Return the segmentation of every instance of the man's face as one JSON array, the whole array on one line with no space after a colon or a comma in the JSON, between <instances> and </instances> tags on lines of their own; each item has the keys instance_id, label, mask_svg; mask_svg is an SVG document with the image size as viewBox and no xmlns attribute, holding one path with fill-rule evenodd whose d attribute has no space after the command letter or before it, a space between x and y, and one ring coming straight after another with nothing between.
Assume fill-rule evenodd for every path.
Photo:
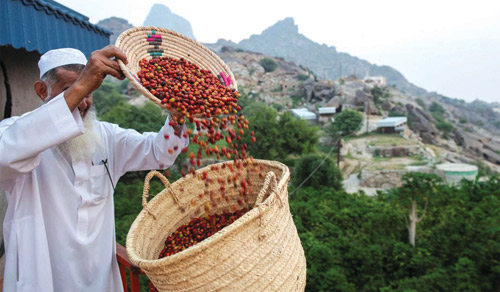
<instances>
[{"instance_id":1,"label":"man's face","mask_svg":"<svg viewBox=\"0 0 500 292\"><path fill-rule=\"evenodd\" d=\"M58 77L58 81L52 87L50 99L58 95L62 92L66 90L73 85L73 84L78 78L80 74L79 72L70 71L63 68L58 68L56 72ZM78 106L78 109L83 119L91 107L93 102L92 95L90 94L82 100Z\"/></svg>"}]
</instances>

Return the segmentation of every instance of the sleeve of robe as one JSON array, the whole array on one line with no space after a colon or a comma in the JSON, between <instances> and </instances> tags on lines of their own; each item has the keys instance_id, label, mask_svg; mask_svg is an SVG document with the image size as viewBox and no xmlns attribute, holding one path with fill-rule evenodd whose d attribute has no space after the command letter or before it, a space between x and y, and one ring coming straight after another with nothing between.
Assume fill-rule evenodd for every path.
<instances>
[{"instance_id":1,"label":"sleeve of robe","mask_svg":"<svg viewBox=\"0 0 500 292\"><path fill-rule=\"evenodd\" d=\"M84 133L84 126L78 110L71 113L64 98L64 93L61 93L46 104L36 109L21 116L4 120L0 124L0 181L5 181L30 172L40 164L40 153L54 146Z\"/></svg>"},{"instance_id":2,"label":"sleeve of robe","mask_svg":"<svg viewBox=\"0 0 500 292\"><path fill-rule=\"evenodd\" d=\"M109 162L113 170L114 176L117 179L126 172L131 171L135 171L157 169L165 169L171 166L179 154L181 153L182 149L188 146L189 139L183 136L179 137L174 134L174 129L168 124L170 119L167 119L164 125L158 133L148 132L141 134L134 130L121 128L117 125L104 122L100 124L104 129L111 145L107 145L111 150L109 155L111 159ZM183 127L182 133L186 133L186 126ZM173 153L168 153L170 148Z\"/></svg>"}]
</instances>

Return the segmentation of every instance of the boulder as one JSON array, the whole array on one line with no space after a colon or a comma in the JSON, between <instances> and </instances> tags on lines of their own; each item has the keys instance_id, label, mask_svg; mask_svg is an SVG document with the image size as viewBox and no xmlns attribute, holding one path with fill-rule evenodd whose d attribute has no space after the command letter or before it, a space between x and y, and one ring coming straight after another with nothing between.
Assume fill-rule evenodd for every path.
<instances>
[{"instance_id":1,"label":"boulder","mask_svg":"<svg viewBox=\"0 0 500 292\"><path fill-rule=\"evenodd\" d=\"M412 131L418 133L421 138L425 143L432 144L436 144L438 139L439 131L435 126L433 118L428 114L419 108L417 108L410 104L406 104L406 109L408 120L410 120L409 126Z\"/></svg>"}]
</instances>

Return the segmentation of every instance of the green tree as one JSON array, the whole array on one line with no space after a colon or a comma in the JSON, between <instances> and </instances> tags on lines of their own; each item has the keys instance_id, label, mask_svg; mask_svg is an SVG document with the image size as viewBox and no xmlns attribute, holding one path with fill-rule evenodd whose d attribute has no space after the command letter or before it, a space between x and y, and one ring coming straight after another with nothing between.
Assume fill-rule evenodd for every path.
<instances>
[{"instance_id":1,"label":"green tree","mask_svg":"<svg viewBox=\"0 0 500 292\"><path fill-rule=\"evenodd\" d=\"M408 227L409 240L410 244L415 248L416 232L417 224L422 221L426 213L430 197L431 197L437 193L436 187L442 182L441 178L434 174L415 172L411 172L403 175L402 180L403 184L401 188L397 189L394 193L403 205L407 207L409 211L407 229ZM423 210L419 217L418 210L418 205L424 204Z\"/></svg>"},{"instance_id":2,"label":"green tree","mask_svg":"<svg viewBox=\"0 0 500 292\"><path fill-rule=\"evenodd\" d=\"M266 73L269 72L273 72L277 67L278 66L275 60L270 58L265 57L267 58L262 58L259 62L259 63L264 69Z\"/></svg>"},{"instance_id":3,"label":"green tree","mask_svg":"<svg viewBox=\"0 0 500 292\"><path fill-rule=\"evenodd\" d=\"M125 104L126 100L120 93L118 89L118 85L106 79L105 79L101 86L93 94L93 102L99 117L108 112L112 108L121 104Z\"/></svg>"},{"instance_id":4,"label":"green tree","mask_svg":"<svg viewBox=\"0 0 500 292\"><path fill-rule=\"evenodd\" d=\"M343 177L341 172L336 166L334 161L328 157L321 156L316 154L305 154L297 161L292 174L292 182L297 188L304 180L309 179L302 186L311 186L315 188L324 187L330 187L336 189L341 189ZM318 166L319 168L310 178L309 176Z\"/></svg>"},{"instance_id":5,"label":"green tree","mask_svg":"<svg viewBox=\"0 0 500 292\"><path fill-rule=\"evenodd\" d=\"M429 105L429 110L431 113L435 113L443 115L445 113L445 109L438 103L436 102L432 102L430 106Z\"/></svg>"},{"instance_id":6,"label":"green tree","mask_svg":"<svg viewBox=\"0 0 500 292\"><path fill-rule=\"evenodd\" d=\"M242 138L241 143L246 143L248 147L247 151L255 158L274 160L283 160L289 155L295 154L299 155L312 151L317 143L318 139L317 128L308 124L307 122L293 117L288 111L279 116L275 109L261 102L255 102L248 105L242 112L249 121L249 129ZM251 140L250 131L254 131L256 142L252 144Z\"/></svg>"},{"instance_id":7,"label":"green tree","mask_svg":"<svg viewBox=\"0 0 500 292\"><path fill-rule=\"evenodd\" d=\"M313 152L315 147L318 142L318 128L309 124L307 121L294 117L290 112L286 112L279 116L278 127L280 130L281 140L280 138L281 148L279 158L283 159L288 155L293 154L302 155L300 154Z\"/></svg>"},{"instance_id":8,"label":"green tree","mask_svg":"<svg viewBox=\"0 0 500 292\"><path fill-rule=\"evenodd\" d=\"M375 104L379 104L383 102L385 100L391 97L392 97L392 95L389 91L387 87L383 86L385 87L374 86L371 90L371 93L373 97L374 101Z\"/></svg>"},{"instance_id":9,"label":"green tree","mask_svg":"<svg viewBox=\"0 0 500 292\"><path fill-rule=\"evenodd\" d=\"M142 107L133 106L127 103L120 103L112 107L105 113L101 114L101 120L118 124L121 128L134 129L141 133L155 131L153 132L159 131L164 124L167 116L163 114L161 108L149 101Z\"/></svg>"},{"instance_id":10,"label":"green tree","mask_svg":"<svg viewBox=\"0 0 500 292\"><path fill-rule=\"evenodd\" d=\"M353 134L360 129L362 124L363 118L362 114L354 110L346 109L341 112L334 117L335 121L328 126L326 130L328 134L332 137L337 138L339 131L344 136Z\"/></svg>"},{"instance_id":11,"label":"green tree","mask_svg":"<svg viewBox=\"0 0 500 292\"><path fill-rule=\"evenodd\" d=\"M426 107L425 103L422 98L418 97L416 100L417 104L420 105L424 110Z\"/></svg>"},{"instance_id":12,"label":"green tree","mask_svg":"<svg viewBox=\"0 0 500 292\"><path fill-rule=\"evenodd\" d=\"M407 204L401 201L394 191L425 188L423 184L406 186L370 197L362 193L348 194L343 190L324 187L315 189L311 187L302 188L290 195L290 208L307 260L307 291L500 291L500 212L500 182L493 177L484 182L463 181L460 187L444 185L438 182L429 184L430 189L436 188L426 212L425 219L419 223L418 244L414 249L408 242L408 230L404 224L408 214Z\"/></svg>"},{"instance_id":13,"label":"green tree","mask_svg":"<svg viewBox=\"0 0 500 292\"><path fill-rule=\"evenodd\" d=\"M281 137L277 119L278 115L275 109L266 105L265 103L259 102L254 102L245 107L242 112L249 121L249 129L241 140L248 145L248 151L253 157L262 159L275 160L281 155L280 153ZM247 133L254 130L256 141L256 143L252 143L249 133Z\"/></svg>"}]
</instances>

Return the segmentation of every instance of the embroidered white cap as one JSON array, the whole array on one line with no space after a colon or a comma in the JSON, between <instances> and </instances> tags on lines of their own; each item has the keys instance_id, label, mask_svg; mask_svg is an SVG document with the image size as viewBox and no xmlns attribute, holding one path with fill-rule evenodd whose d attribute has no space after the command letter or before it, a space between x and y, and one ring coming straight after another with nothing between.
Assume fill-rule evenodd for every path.
<instances>
[{"instance_id":1,"label":"embroidered white cap","mask_svg":"<svg viewBox=\"0 0 500 292\"><path fill-rule=\"evenodd\" d=\"M83 53L80 50L72 48L63 48L51 50L42 55L38 63L38 65L40 72L40 78L47 72L52 69L62 66L72 64L79 64L86 65L87 59Z\"/></svg>"}]
</instances>

